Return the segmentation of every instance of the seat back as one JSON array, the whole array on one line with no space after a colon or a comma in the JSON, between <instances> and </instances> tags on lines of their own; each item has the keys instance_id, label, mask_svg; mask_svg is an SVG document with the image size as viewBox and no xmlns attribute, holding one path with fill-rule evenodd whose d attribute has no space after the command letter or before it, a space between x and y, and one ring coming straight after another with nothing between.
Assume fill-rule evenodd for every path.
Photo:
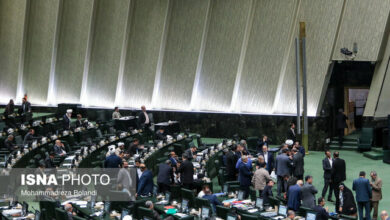
<instances>
[{"instance_id":1,"label":"seat back","mask_svg":"<svg viewBox=\"0 0 390 220\"><path fill-rule=\"evenodd\" d=\"M211 208L211 205L209 200L208 199L200 198L196 197L195 200L195 208L197 208L198 209L203 207L203 206Z\"/></svg>"},{"instance_id":2,"label":"seat back","mask_svg":"<svg viewBox=\"0 0 390 220\"><path fill-rule=\"evenodd\" d=\"M260 218L256 216L254 216L256 215L241 214L241 220L257 220Z\"/></svg>"},{"instance_id":3,"label":"seat back","mask_svg":"<svg viewBox=\"0 0 390 220\"><path fill-rule=\"evenodd\" d=\"M181 188L181 198L183 199L187 199L189 202L188 207L194 207L195 198L194 194L192 190L184 189L186 188Z\"/></svg>"},{"instance_id":4,"label":"seat back","mask_svg":"<svg viewBox=\"0 0 390 220\"><path fill-rule=\"evenodd\" d=\"M367 144L371 144L371 143L373 136L373 128L362 128L362 130L359 138L360 142L360 143Z\"/></svg>"},{"instance_id":5,"label":"seat back","mask_svg":"<svg viewBox=\"0 0 390 220\"><path fill-rule=\"evenodd\" d=\"M138 210L138 216L139 218L148 217L153 218L153 211L147 208L143 207L139 207Z\"/></svg>"},{"instance_id":6,"label":"seat back","mask_svg":"<svg viewBox=\"0 0 390 220\"><path fill-rule=\"evenodd\" d=\"M55 216L56 220L68 220L68 216L65 210L61 208L55 208Z\"/></svg>"},{"instance_id":7,"label":"seat back","mask_svg":"<svg viewBox=\"0 0 390 220\"><path fill-rule=\"evenodd\" d=\"M257 143L259 139L259 137L255 137L255 136L253 137L248 137L246 140L248 148L248 149L253 150L257 150L257 144L259 143Z\"/></svg>"},{"instance_id":8,"label":"seat back","mask_svg":"<svg viewBox=\"0 0 390 220\"><path fill-rule=\"evenodd\" d=\"M216 208L216 216L223 219L226 219L228 212L229 214L230 209L231 208L229 208L222 206L217 205Z\"/></svg>"}]
</instances>

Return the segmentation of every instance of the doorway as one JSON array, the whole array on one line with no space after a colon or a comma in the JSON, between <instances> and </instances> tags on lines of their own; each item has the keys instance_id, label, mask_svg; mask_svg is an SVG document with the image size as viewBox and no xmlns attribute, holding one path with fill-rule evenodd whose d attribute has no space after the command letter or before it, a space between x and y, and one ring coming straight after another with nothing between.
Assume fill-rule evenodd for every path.
<instances>
[{"instance_id":1,"label":"doorway","mask_svg":"<svg viewBox=\"0 0 390 220\"><path fill-rule=\"evenodd\" d=\"M369 91L369 87L344 87L344 93L346 97L344 99L344 112L346 115L348 119L348 124L347 122L348 127L346 130L346 135L351 133L362 128L364 108L365 108L366 103Z\"/></svg>"}]
</instances>

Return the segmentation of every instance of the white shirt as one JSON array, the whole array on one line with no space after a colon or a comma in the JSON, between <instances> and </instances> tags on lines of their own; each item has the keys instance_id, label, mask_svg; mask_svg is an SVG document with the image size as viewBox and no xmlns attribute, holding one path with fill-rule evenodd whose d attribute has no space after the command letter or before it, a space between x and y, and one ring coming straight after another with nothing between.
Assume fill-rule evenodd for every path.
<instances>
[{"instance_id":1,"label":"white shirt","mask_svg":"<svg viewBox=\"0 0 390 220\"><path fill-rule=\"evenodd\" d=\"M268 152L263 152L263 156L266 164L268 164Z\"/></svg>"},{"instance_id":2,"label":"white shirt","mask_svg":"<svg viewBox=\"0 0 390 220\"><path fill-rule=\"evenodd\" d=\"M140 178L142 174L142 172L140 168L137 168L138 179L139 178Z\"/></svg>"},{"instance_id":3,"label":"white shirt","mask_svg":"<svg viewBox=\"0 0 390 220\"><path fill-rule=\"evenodd\" d=\"M332 166L332 162L333 164L332 158L328 158L331 168Z\"/></svg>"},{"instance_id":4,"label":"white shirt","mask_svg":"<svg viewBox=\"0 0 390 220\"><path fill-rule=\"evenodd\" d=\"M149 118L147 113L145 112L144 111L145 119L145 124L149 124Z\"/></svg>"},{"instance_id":5,"label":"white shirt","mask_svg":"<svg viewBox=\"0 0 390 220\"><path fill-rule=\"evenodd\" d=\"M291 130L294 136L295 136L295 132L293 128L291 128Z\"/></svg>"}]
</instances>

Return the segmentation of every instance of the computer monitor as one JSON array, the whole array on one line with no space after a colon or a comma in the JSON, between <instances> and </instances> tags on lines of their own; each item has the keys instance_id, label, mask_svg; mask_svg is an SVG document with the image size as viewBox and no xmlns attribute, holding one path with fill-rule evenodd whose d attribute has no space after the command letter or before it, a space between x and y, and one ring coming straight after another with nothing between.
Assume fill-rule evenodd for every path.
<instances>
[{"instance_id":1,"label":"computer monitor","mask_svg":"<svg viewBox=\"0 0 390 220\"><path fill-rule=\"evenodd\" d=\"M90 208L93 209L94 209L96 201L96 195L92 195L91 198Z\"/></svg>"},{"instance_id":2,"label":"computer monitor","mask_svg":"<svg viewBox=\"0 0 390 220\"><path fill-rule=\"evenodd\" d=\"M125 209L122 209L121 217L120 220L123 220L124 217L129 214L129 210Z\"/></svg>"},{"instance_id":3,"label":"computer monitor","mask_svg":"<svg viewBox=\"0 0 390 220\"><path fill-rule=\"evenodd\" d=\"M111 212L110 211L110 202L107 202L107 200L104 204L104 211L107 213Z\"/></svg>"},{"instance_id":4,"label":"computer monitor","mask_svg":"<svg viewBox=\"0 0 390 220\"><path fill-rule=\"evenodd\" d=\"M34 220L40 220L40 215L41 215L40 211L36 210L35 213L35 215Z\"/></svg>"},{"instance_id":5,"label":"computer monitor","mask_svg":"<svg viewBox=\"0 0 390 220\"><path fill-rule=\"evenodd\" d=\"M148 217L144 216L146 217L143 217L143 220L154 220L152 218Z\"/></svg>"},{"instance_id":6,"label":"computer monitor","mask_svg":"<svg viewBox=\"0 0 390 220\"><path fill-rule=\"evenodd\" d=\"M239 200L244 200L244 191L240 190L239 190L237 198Z\"/></svg>"},{"instance_id":7,"label":"computer monitor","mask_svg":"<svg viewBox=\"0 0 390 220\"><path fill-rule=\"evenodd\" d=\"M285 216L286 218L287 214L287 207L283 205L279 205L278 210L278 215Z\"/></svg>"},{"instance_id":8,"label":"computer monitor","mask_svg":"<svg viewBox=\"0 0 390 220\"><path fill-rule=\"evenodd\" d=\"M226 217L226 220L237 220L237 216L233 214L229 213L228 213Z\"/></svg>"},{"instance_id":9,"label":"computer monitor","mask_svg":"<svg viewBox=\"0 0 390 220\"><path fill-rule=\"evenodd\" d=\"M263 199L261 198L257 198L256 201L255 206L261 210L263 210Z\"/></svg>"},{"instance_id":10,"label":"computer monitor","mask_svg":"<svg viewBox=\"0 0 390 220\"><path fill-rule=\"evenodd\" d=\"M170 192L166 192L165 195L165 200L169 203L171 199L171 193Z\"/></svg>"},{"instance_id":11,"label":"computer monitor","mask_svg":"<svg viewBox=\"0 0 390 220\"><path fill-rule=\"evenodd\" d=\"M312 212L307 212L306 215L306 220L315 220L316 218L316 214Z\"/></svg>"},{"instance_id":12,"label":"computer monitor","mask_svg":"<svg viewBox=\"0 0 390 220\"><path fill-rule=\"evenodd\" d=\"M210 211L209 207L203 206L202 205L201 214L201 219L208 219L210 216Z\"/></svg>"},{"instance_id":13,"label":"computer monitor","mask_svg":"<svg viewBox=\"0 0 390 220\"><path fill-rule=\"evenodd\" d=\"M22 216L26 216L28 212L28 204L25 202L23 202L22 205Z\"/></svg>"},{"instance_id":14,"label":"computer monitor","mask_svg":"<svg viewBox=\"0 0 390 220\"><path fill-rule=\"evenodd\" d=\"M224 193L228 193L229 185L228 184L224 184L223 187L223 191Z\"/></svg>"},{"instance_id":15,"label":"computer monitor","mask_svg":"<svg viewBox=\"0 0 390 220\"><path fill-rule=\"evenodd\" d=\"M188 205L189 201L187 199L183 199L182 201L181 208L181 212L183 213L187 213L188 211Z\"/></svg>"}]
</instances>

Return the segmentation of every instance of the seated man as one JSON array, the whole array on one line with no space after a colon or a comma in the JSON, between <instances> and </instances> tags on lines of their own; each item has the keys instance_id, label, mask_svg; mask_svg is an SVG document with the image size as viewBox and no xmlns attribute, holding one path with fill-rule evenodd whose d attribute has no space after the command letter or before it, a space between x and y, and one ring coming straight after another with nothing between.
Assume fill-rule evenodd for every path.
<instances>
[{"instance_id":1,"label":"seated man","mask_svg":"<svg viewBox=\"0 0 390 220\"><path fill-rule=\"evenodd\" d=\"M263 198L263 203L265 206L269 206L270 204L270 199L268 198L273 197L273 195L272 188L274 184L274 181L273 180L269 180L267 183L267 184L262 192L261 196L259 197Z\"/></svg>"},{"instance_id":2,"label":"seated man","mask_svg":"<svg viewBox=\"0 0 390 220\"><path fill-rule=\"evenodd\" d=\"M68 218L68 220L72 220L74 215L75 216L77 215L75 214L77 213L73 212L73 208L71 203L66 203L68 204L65 204L64 208L67 214Z\"/></svg>"},{"instance_id":3,"label":"seated man","mask_svg":"<svg viewBox=\"0 0 390 220\"><path fill-rule=\"evenodd\" d=\"M76 127L76 128L81 127L85 126L84 125L84 121L82 121L82 115L81 114L77 114L77 119L75 123Z\"/></svg>"},{"instance_id":4,"label":"seated man","mask_svg":"<svg viewBox=\"0 0 390 220\"><path fill-rule=\"evenodd\" d=\"M47 157L45 159L45 167L48 168L55 168L54 161L55 154L52 150Z\"/></svg>"},{"instance_id":5,"label":"seated man","mask_svg":"<svg viewBox=\"0 0 390 220\"><path fill-rule=\"evenodd\" d=\"M154 205L152 201L146 201L145 204L146 208L150 209L151 211L152 209L153 215L153 220L161 220L161 218L158 212L154 209ZM171 220L175 219L171 216L167 216L169 217L164 218L164 220Z\"/></svg>"},{"instance_id":6,"label":"seated man","mask_svg":"<svg viewBox=\"0 0 390 220\"><path fill-rule=\"evenodd\" d=\"M53 147L54 153L58 156L65 156L66 154L65 148L64 144L59 140L56 140L55 142L54 149Z\"/></svg>"},{"instance_id":7,"label":"seated man","mask_svg":"<svg viewBox=\"0 0 390 220\"><path fill-rule=\"evenodd\" d=\"M284 219L286 220L294 220L295 216L295 212L293 210L289 210L287 213L287 218Z\"/></svg>"},{"instance_id":8,"label":"seated man","mask_svg":"<svg viewBox=\"0 0 390 220\"><path fill-rule=\"evenodd\" d=\"M160 128L156 133L155 140L161 140L163 141L167 139L166 135L163 133L165 132L163 128Z\"/></svg>"},{"instance_id":9,"label":"seated man","mask_svg":"<svg viewBox=\"0 0 390 220\"><path fill-rule=\"evenodd\" d=\"M23 143L23 145L27 145L31 144L34 140L35 139L34 134L35 136L35 130L33 129L29 129L29 132L25 135Z\"/></svg>"},{"instance_id":10,"label":"seated man","mask_svg":"<svg viewBox=\"0 0 390 220\"><path fill-rule=\"evenodd\" d=\"M206 188L205 192L205 196L204 194L203 198L209 200L214 213L216 213L216 206L218 205L223 206L227 206L230 204L223 204L218 200L216 196L212 194L211 190Z\"/></svg>"},{"instance_id":11,"label":"seated man","mask_svg":"<svg viewBox=\"0 0 390 220\"><path fill-rule=\"evenodd\" d=\"M5 141L4 142L4 147L8 149L8 151L12 152L13 151L18 149L18 146L15 145L13 141L14 140L14 136L13 135L9 135Z\"/></svg>"},{"instance_id":12,"label":"seated man","mask_svg":"<svg viewBox=\"0 0 390 220\"><path fill-rule=\"evenodd\" d=\"M131 157L136 154L139 154L144 148L144 146L142 145L140 145L139 140L136 138L135 138L128 148L126 152L126 153L130 155L130 157Z\"/></svg>"},{"instance_id":13,"label":"seated man","mask_svg":"<svg viewBox=\"0 0 390 220\"><path fill-rule=\"evenodd\" d=\"M343 198L340 200L338 209L339 213L346 215L356 216L357 214L357 210L354 196L351 190L342 183L339 186L339 198Z\"/></svg>"},{"instance_id":14,"label":"seated man","mask_svg":"<svg viewBox=\"0 0 390 220\"><path fill-rule=\"evenodd\" d=\"M209 185L205 185L201 188L203 189L198 193L197 197L199 198L203 198L204 195L206 195L206 191L209 190L210 190L210 189Z\"/></svg>"},{"instance_id":15,"label":"seated man","mask_svg":"<svg viewBox=\"0 0 390 220\"><path fill-rule=\"evenodd\" d=\"M316 220L328 220L329 218L328 207L324 208L325 203L325 199L323 197L319 197L321 198L318 198L318 205L314 207L314 211L316 212Z\"/></svg>"}]
</instances>

